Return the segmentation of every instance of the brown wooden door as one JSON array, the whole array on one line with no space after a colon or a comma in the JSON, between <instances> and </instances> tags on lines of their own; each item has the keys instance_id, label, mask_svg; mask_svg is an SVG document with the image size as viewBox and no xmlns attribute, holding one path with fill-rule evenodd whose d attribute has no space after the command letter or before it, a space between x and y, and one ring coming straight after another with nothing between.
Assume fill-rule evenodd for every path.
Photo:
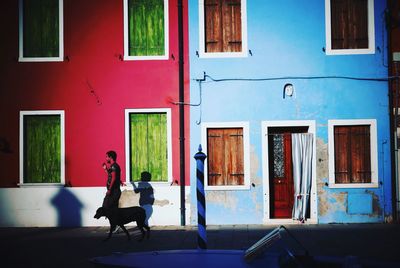
<instances>
[{"instance_id":1,"label":"brown wooden door","mask_svg":"<svg viewBox=\"0 0 400 268\"><path fill-rule=\"evenodd\" d=\"M292 171L291 134L289 133L285 133L281 134L273 134L269 136L269 149L270 185L270 218L292 218L292 211L294 200L294 187Z\"/></svg>"}]
</instances>

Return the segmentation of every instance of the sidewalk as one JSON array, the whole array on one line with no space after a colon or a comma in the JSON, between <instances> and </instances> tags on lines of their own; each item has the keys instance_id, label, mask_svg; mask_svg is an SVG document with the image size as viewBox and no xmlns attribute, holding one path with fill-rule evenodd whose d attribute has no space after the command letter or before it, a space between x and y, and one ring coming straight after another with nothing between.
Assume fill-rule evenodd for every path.
<instances>
[{"instance_id":1,"label":"sidewalk","mask_svg":"<svg viewBox=\"0 0 400 268\"><path fill-rule=\"evenodd\" d=\"M160 226L152 227L151 238L140 243L136 241L139 234L136 228L132 226L128 228L132 235L132 240L128 241L124 233L115 234L108 242L101 241L106 237L107 227L59 228L0 228L0 247L2 267L95 267L95 265L89 262L90 258L109 255L115 252L128 253L132 252L155 251L197 248L197 226ZM328 225L289 225L285 226L289 231L309 252L310 256L356 256L362 258L389 261L400 261L400 224L330 224ZM245 250L278 226L272 225L220 225L218 226L207 226L207 249L232 249Z\"/></svg>"}]
</instances>

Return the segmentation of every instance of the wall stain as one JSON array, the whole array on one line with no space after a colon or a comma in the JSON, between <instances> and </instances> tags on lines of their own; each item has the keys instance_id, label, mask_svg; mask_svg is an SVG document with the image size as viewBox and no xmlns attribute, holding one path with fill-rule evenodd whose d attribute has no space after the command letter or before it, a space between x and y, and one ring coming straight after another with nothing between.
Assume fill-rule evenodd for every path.
<instances>
[{"instance_id":1,"label":"wall stain","mask_svg":"<svg viewBox=\"0 0 400 268\"><path fill-rule=\"evenodd\" d=\"M263 187L262 183L262 179L257 176L257 173L260 167L258 155L255 152L253 144L250 149L250 190L248 191L206 191L206 202L210 204L220 205L227 209L230 209L231 211L235 211L239 208L237 207L241 196L245 198L242 193L249 193L254 207L257 212L263 212L263 202L257 202L258 190L257 192L258 187Z\"/></svg>"},{"instance_id":2,"label":"wall stain","mask_svg":"<svg viewBox=\"0 0 400 268\"><path fill-rule=\"evenodd\" d=\"M372 205L373 213L369 215L369 217L373 217L380 216L382 213L382 209L380 204L379 203L379 196L375 193L372 191L368 190L364 191L372 196Z\"/></svg>"},{"instance_id":3,"label":"wall stain","mask_svg":"<svg viewBox=\"0 0 400 268\"><path fill-rule=\"evenodd\" d=\"M324 142L321 138L317 138L316 141L316 151L317 149L316 155L317 159L316 160L317 169L316 170L317 181L319 181L319 182L323 180L323 178L328 178L329 174L328 167L329 169L328 154L328 144L324 143Z\"/></svg>"},{"instance_id":4,"label":"wall stain","mask_svg":"<svg viewBox=\"0 0 400 268\"><path fill-rule=\"evenodd\" d=\"M317 150L317 157L316 161L317 169L317 183L318 205L318 210L319 216L323 216L332 215L337 212L341 212L347 215L348 197L348 189L344 189L343 191L338 190L338 191L333 190L328 187L329 177L328 147L328 144L318 137L316 142ZM382 209L379 202L379 196L375 192L368 190L364 192L372 195L373 199L373 213L368 215L370 217L376 217L382 214Z\"/></svg>"},{"instance_id":5,"label":"wall stain","mask_svg":"<svg viewBox=\"0 0 400 268\"><path fill-rule=\"evenodd\" d=\"M213 203L218 205L222 205L225 208L227 208L233 211L237 209L238 200L235 193L231 191L206 191L206 202L209 203Z\"/></svg>"},{"instance_id":6,"label":"wall stain","mask_svg":"<svg viewBox=\"0 0 400 268\"><path fill-rule=\"evenodd\" d=\"M257 200L258 192L254 189L256 188L251 188L251 199L254 205L254 208L257 213L262 213L263 211L264 201L260 202L257 202Z\"/></svg>"},{"instance_id":7,"label":"wall stain","mask_svg":"<svg viewBox=\"0 0 400 268\"><path fill-rule=\"evenodd\" d=\"M250 164L251 162L250 169L250 189L251 199L254 205L255 210L258 214L263 212L263 202L257 202L257 198L258 194L257 187L263 187L262 183L262 179L257 176L257 173L260 167L259 159L257 154L255 153L255 149L254 145L251 145Z\"/></svg>"},{"instance_id":8,"label":"wall stain","mask_svg":"<svg viewBox=\"0 0 400 268\"><path fill-rule=\"evenodd\" d=\"M139 202L139 199L140 195L133 192L135 191L132 190L123 190L121 193L121 195L119 201L119 207L125 207L138 206Z\"/></svg>"},{"instance_id":9,"label":"wall stain","mask_svg":"<svg viewBox=\"0 0 400 268\"><path fill-rule=\"evenodd\" d=\"M261 180L257 177L257 173L260 167L259 160L259 158L255 151L254 145L251 145L250 154L250 183L253 183L256 187L262 185L262 184Z\"/></svg>"},{"instance_id":10,"label":"wall stain","mask_svg":"<svg viewBox=\"0 0 400 268\"><path fill-rule=\"evenodd\" d=\"M170 204L170 201L165 199L161 200L157 200L157 198L154 202L154 206L160 206L162 207L167 205Z\"/></svg>"},{"instance_id":11,"label":"wall stain","mask_svg":"<svg viewBox=\"0 0 400 268\"><path fill-rule=\"evenodd\" d=\"M329 214L333 214L336 212L340 211L346 213L347 209L347 197L348 193L344 192L332 193L328 191L320 191L318 197L319 204L318 209L320 217L321 216L325 216Z\"/></svg>"},{"instance_id":12,"label":"wall stain","mask_svg":"<svg viewBox=\"0 0 400 268\"><path fill-rule=\"evenodd\" d=\"M139 206L139 202L140 194L135 193L133 190L124 190L121 192L121 196L119 200L119 207L124 207ZM155 200L153 205L156 206L160 206L162 207L167 205L170 204L170 201L165 199L160 200L156 199Z\"/></svg>"},{"instance_id":13,"label":"wall stain","mask_svg":"<svg viewBox=\"0 0 400 268\"><path fill-rule=\"evenodd\" d=\"M328 144L321 139L317 137L316 144L317 153L316 158L317 166L317 185L318 207L318 212L320 216L324 216L329 214L333 214L337 211L341 211L346 212L347 202L347 192L334 192L330 191L327 185L328 181L329 173L328 150Z\"/></svg>"}]
</instances>

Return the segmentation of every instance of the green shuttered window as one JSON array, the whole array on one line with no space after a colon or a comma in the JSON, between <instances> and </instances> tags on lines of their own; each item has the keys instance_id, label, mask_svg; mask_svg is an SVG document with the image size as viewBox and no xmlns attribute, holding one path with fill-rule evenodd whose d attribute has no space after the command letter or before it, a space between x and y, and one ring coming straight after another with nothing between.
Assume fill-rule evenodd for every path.
<instances>
[{"instance_id":1,"label":"green shuttered window","mask_svg":"<svg viewBox=\"0 0 400 268\"><path fill-rule=\"evenodd\" d=\"M165 34L166 36L165 22L167 13L164 15L166 2L163 0L127 0L128 40L128 56L164 56L166 53Z\"/></svg>"},{"instance_id":2,"label":"green shuttered window","mask_svg":"<svg viewBox=\"0 0 400 268\"><path fill-rule=\"evenodd\" d=\"M130 155L130 177L132 181L140 181L140 174L145 171L149 172L151 175L151 180L155 182L168 182L168 151L167 128L167 113L129 113Z\"/></svg>"},{"instance_id":3,"label":"green shuttered window","mask_svg":"<svg viewBox=\"0 0 400 268\"><path fill-rule=\"evenodd\" d=\"M23 171L23 183L61 183L61 119L60 115L25 115L23 118L23 145L23 156L24 160Z\"/></svg>"},{"instance_id":4,"label":"green shuttered window","mask_svg":"<svg viewBox=\"0 0 400 268\"><path fill-rule=\"evenodd\" d=\"M59 0L20 0L20 23L21 21L20 30L20 59L24 59L41 58L62 60L62 56L60 34L62 22L60 16L60 8L62 11L62 5L63 1Z\"/></svg>"}]
</instances>

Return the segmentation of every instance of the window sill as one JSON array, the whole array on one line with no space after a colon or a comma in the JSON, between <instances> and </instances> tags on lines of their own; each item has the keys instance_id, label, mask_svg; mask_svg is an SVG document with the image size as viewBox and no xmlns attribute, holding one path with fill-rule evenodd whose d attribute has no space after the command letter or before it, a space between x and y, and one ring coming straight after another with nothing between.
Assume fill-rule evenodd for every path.
<instances>
[{"instance_id":1,"label":"window sill","mask_svg":"<svg viewBox=\"0 0 400 268\"><path fill-rule=\"evenodd\" d=\"M326 55L356 55L371 54L375 54L375 49L373 48L369 48L367 49L327 49L326 51Z\"/></svg>"},{"instance_id":2,"label":"window sill","mask_svg":"<svg viewBox=\"0 0 400 268\"><path fill-rule=\"evenodd\" d=\"M17 60L20 62L63 62L63 57L29 57L21 57Z\"/></svg>"},{"instance_id":3,"label":"window sill","mask_svg":"<svg viewBox=\"0 0 400 268\"><path fill-rule=\"evenodd\" d=\"M206 185L204 189L208 191L222 191L243 190L248 190L250 189L250 185L246 185L232 186L227 185L213 186L208 186Z\"/></svg>"},{"instance_id":4,"label":"window sill","mask_svg":"<svg viewBox=\"0 0 400 268\"><path fill-rule=\"evenodd\" d=\"M335 188L339 189L348 188L377 188L379 187L378 183L353 183L341 184L329 183L329 188Z\"/></svg>"},{"instance_id":5,"label":"window sill","mask_svg":"<svg viewBox=\"0 0 400 268\"><path fill-rule=\"evenodd\" d=\"M127 56L125 54L123 60L126 61L140 61L157 60L169 60L169 59L168 55L152 56Z\"/></svg>"},{"instance_id":6,"label":"window sill","mask_svg":"<svg viewBox=\"0 0 400 268\"><path fill-rule=\"evenodd\" d=\"M65 187L65 184L59 183L20 183L17 185L21 188L28 188L32 187L33 189L34 187L41 188L60 188Z\"/></svg>"},{"instance_id":7,"label":"window sill","mask_svg":"<svg viewBox=\"0 0 400 268\"><path fill-rule=\"evenodd\" d=\"M148 183L150 186L155 187L153 186L161 187L178 186L180 185L171 184L173 183L171 182L155 182L149 181L151 182L141 181L137 181L139 182L134 182L136 187L138 188L142 188L138 185L142 183ZM121 187L124 189L132 189L134 188L132 182L125 182L125 186Z\"/></svg>"},{"instance_id":8,"label":"window sill","mask_svg":"<svg viewBox=\"0 0 400 268\"><path fill-rule=\"evenodd\" d=\"M241 52L200 52L199 57L202 58L243 58L249 56L246 54L248 53L243 51Z\"/></svg>"}]
</instances>

